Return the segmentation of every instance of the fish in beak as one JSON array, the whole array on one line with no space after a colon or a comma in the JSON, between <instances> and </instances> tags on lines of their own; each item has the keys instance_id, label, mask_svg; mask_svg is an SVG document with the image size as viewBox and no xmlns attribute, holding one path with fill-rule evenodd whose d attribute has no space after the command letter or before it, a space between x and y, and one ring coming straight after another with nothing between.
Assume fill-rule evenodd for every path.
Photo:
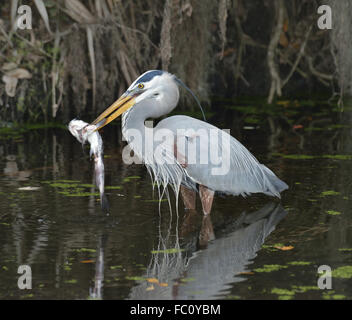
<instances>
[{"instance_id":1,"label":"fish in beak","mask_svg":"<svg viewBox=\"0 0 352 320\"><path fill-rule=\"evenodd\" d=\"M130 95L126 93L123 95L113 104L105 111L94 121L93 120L92 125L94 125L98 128L94 131L97 131L101 129L120 116L134 106L136 102L136 96Z\"/></svg>"}]
</instances>

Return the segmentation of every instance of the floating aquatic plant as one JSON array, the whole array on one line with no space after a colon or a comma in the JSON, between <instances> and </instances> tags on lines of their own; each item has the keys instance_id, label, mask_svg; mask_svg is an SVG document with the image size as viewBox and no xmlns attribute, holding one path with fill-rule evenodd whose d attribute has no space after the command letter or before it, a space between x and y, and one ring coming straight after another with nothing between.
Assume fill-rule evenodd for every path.
<instances>
[{"instance_id":1,"label":"floating aquatic plant","mask_svg":"<svg viewBox=\"0 0 352 320\"><path fill-rule=\"evenodd\" d=\"M261 268L259 268L252 270L259 273L267 273L277 271L279 270L288 268L287 266L279 265L265 265Z\"/></svg>"},{"instance_id":2,"label":"floating aquatic plant","mask_svg":"<svg viewBox=\"0 0 352 320\"><path fill-rule=\"evenodd\" d=\"M352 277L352 266L342 266L332 271L332 276L338 278L347 279L351 279Z\"/></svg>"},{"instance_id":3,"label":"floating aquatic plant","mask_svg":"<svg viewBox=\"0 0 352 320\"><path fill-rule=\"evenodd\" d=\"M127 177L123 179L123 183L127 183L132 181L135 180L141 179L141 177L139 176L129 176L131 177Z\"/></svg>"},{"instance_id":4,"label":"floating aquatic plant","mask_svg":"<svg viewBox=\"0 0 352 320\"><path fill-rule=\"evenodd\" d=\"M327 214L335 216L337 215L341 215L341 212L330 210L325 212L327 213Z\"/></svg>"},{"instance_id":5,"label":"floating aquatic plant","mask_svg":"<svg viewBox=\"0 0 352 320\"><path fill-rule=\"evenodd\" d=\"M322 198L323 197L328 196L335 196L340 195L340 192L332 191L325 191L321 193Z\"/></svg>"},{"instance_id":6,"label":"floating aquatic plant","mask_svg":"<svg viewBox=\"0 0 352 320\"><path fill-rule=\"evenodd\" d=\"M296 155L292 154L290 155L278 153L274 153L271 155L281 157L286 159L299 160L311 160L316 158L315 156L307 155Z\"/></svg>"},{"instance_id":7,"label":"floating aquatic plant","mask_svg":"<svg viewBox=\"0 0 352 320\"><path fill-rule=\"evenodd\" d=\"M305 266L313 264L311 262L303 261L291 261L293 262L289 262L286 264L293 266Z\"/></svg>"},{"instance_id":8,"label":"floating aquatic plant","mask_svg":"<svg viewBox=\"0 0 352 320\"><path fill-rule=\"evenodd\" d=\"M178 253L186 251L183 249L171 248L173 249L168 249L155 251L151 251L152 254L164 254L162 253L169 254L173 254Z\"/></svg>"},{"instance_id":9,"label":"floating aquatic plant","mask_svg":"<svg viewBox=\"0 0 352 320\"><path fill-rule=\"evenodd\" d=\"M137 276L126 276L125 279L131 281L145 281L145 278Z\"/></svg>"}]
</instances>

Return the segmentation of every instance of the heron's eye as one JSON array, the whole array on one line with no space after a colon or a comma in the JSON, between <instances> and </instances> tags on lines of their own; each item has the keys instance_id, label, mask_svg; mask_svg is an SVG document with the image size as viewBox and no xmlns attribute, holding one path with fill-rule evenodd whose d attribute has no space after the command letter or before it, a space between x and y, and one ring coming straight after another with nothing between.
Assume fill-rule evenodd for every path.
<instances>
[{"instance_id":1,"label":"heron's eye","mask_svg":"<svg viewBox=\"0 0 352 320\"><path fill-rule=\"evenodd\" d=\"M143 85L142 83L138 85L139 90L140 89L144 89L144 83Z\"/></svg>"}]
</instances>

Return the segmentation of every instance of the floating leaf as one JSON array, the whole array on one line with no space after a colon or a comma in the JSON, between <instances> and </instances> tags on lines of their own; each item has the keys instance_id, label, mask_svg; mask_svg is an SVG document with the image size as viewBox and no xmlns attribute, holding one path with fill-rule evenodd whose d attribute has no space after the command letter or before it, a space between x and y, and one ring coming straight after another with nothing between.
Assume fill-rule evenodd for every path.
<instances>
[{"instance_id":1,"label":"floating leaf","mask_svg":"<svg viewBox=\"0 0 352 320\"><path fill-rule=\"evenodd\" d=\"M78 249L74 249L73 251L81 253L83 252L86 253L94 253L97 251L94 249L85 248L82 248Z\"/></svg>"},{"instance_id":2,"label":"floating leaf","mask_svg":"<svg viewBox=\"0 0 352 320\"><path fill-rule=\"evenodd\" d=\"M305 155L293 155L295 154L289 155L278 153L274 153L271 155L281 157L286 159L299 160L311 160L316 158L315 156Z\"/></svg>"},{"instance_id":3,"label":"floating leaf","mask_svg":"<svg viewBox=\"0 0 352 320\"><path fill-rule=\"evenodd\" d=\"M286 246L279 248L280 250L285 251L289 251L294 249L294 247L292 246Z\"/></svg>"},{"instance_id":4,"label":"floating leaf","mask_svg":"<svg viewBox=\"0 0 352 320\"><path fill-rule=\"evenodd\" d=\"M159 280L155 278L150 278L146 279L149 283L159 284Z\"/></svg>"},{"instance_id":5,"label":"floating leaf","mask_svg":"<svg viewBox=\"0 0 352 320\"><path fill-rule=\"evenodd\" d=\"M77 180L51 180L49 181L41 181L41 183L50 184L60 183L67 184L77 184L81 182Z\"/></svg>"},{"instance_id":6,"label":"floating leaf","mask_svg":"<svg viewBox=\"0 0 352 320\"><path fill-rule=\"evenodd\" d=\"M72 279L70 280L66 280L65 283L70 284L76 284L77 282L77 280L76 279Z\"/></svg>"},{"instance_id":7,"label":"floating leaf","mask_svg":"<svg viewBox=\"0 0 352 320\"><path fill-rule=\"evenodd\" d=\"M277 288L273 288L271 291L272 294L275 294L283 296L291 296L295 294L295 291L291 290Z\"/></svg>"},{"instance_id":8,"label":"floating leaf","mask_svg":"<svg viewBox=\"0 0 352 320\"><path fill-rule=\"evenodd\" d=\"M330 294L324 293L323 295L323 299L328 300L342 300L346 299L346 296L345 295L337 294Z\"/></svg>"},{"instance_id":9,"label":"floating leaf","mask_svg":"<svg viewBox=\"0 0 352 320\"><path fill-rule=\"evenodd\" d=\"M352 155L324 155L323 158L335 160L352 160Z\"/></svg>"},{"instance_id":10,"label":"floating leaf","mask_svg":"<svg viewBox=\"0 0 352 320\"><path fill-rule=\"evenodd\" d=\"M277 101L277 103L276 104L281 106L288 107L290 103L290 101Z\"/></svg>"},{"instance_id":11,"label":"floating leaf","mask_svg":"<svg viewBox=\"0 0 352 320\"><path fill-rule=\"evenodd\" d=\"M278 245L274 246L274 248L284 251L289 251L294 249L294 247L292 246L285 246L281 245Z\"/></svg>"},{"instance_id":12,"label":"floating leaf","mask_svg":"<svg viewBox=\"0 0 352 320\"><path fill-rule=\"evenodd\" d=\"M282 295L284 296L280 296L279 295L278 300L292 300L293 298L293 296L287 295Z\"/></svg>"},{"instance_id":13,"label":"floating leaf","mask_svg":"<svg viewBox=\"0 0 352 320\"><path fill-rule=\"evenodd\" d=\"M311 262L301 261L294 261L286 263L289 265L296 266L304 266L311 265Z\"/></svg>"},{"instance_id":14,"label":"floating leaf","mask_svg":"<svg viewBox=\"0 0 352 320\"><path fill-rule=\"evenodd\" d=\"M315 290L316 291L321 289L317 286L292 286L292 288L295 292L300 293L304 293L308 291L313 291Z\"/></svg>"},{"instance_id":15,"label":"floating leaf","mask_svg":"<svg viewBox=\"0 0 352 320\"><path fill-rule=\"evenodd\" d=\"M295 130L302 129L305 127L302 125L294 125L293 128Z\"/></svg>"},{"instance_id":16,"label":"floating leaf","mask_svg":"<svg viewBox=\"0 0 352 320\"><path fill-rule=\"evenodd\" d=\"M252 272L242 272L240 273L236 274L238 275L253 275L256 273Z\"/></svg>"},{"instance_id":17,"label":"floating leaf","mask_svg":"<svg viewBox=\"0 0 352 320\"><path fill-rule=\"evenodd\" d=\"M252 270L259 273L266 273L288 268L287 266L279 265L265 265L261 268L259 268Z\"/></svg>"},{"instance_id":18,"label":"floating leaf","mask_svg":"<svg viewBox=\"0 0 352 320\"><path fill-rule=\"evenodd\" d=\"M182 249L172 248L173 249L168 249L156 251L151 251L152 254L164 254L162 253L168 254L172 254L184 252L186 250Z\"/></svg>"},{"instance_id":19,"label":"floating leaf","mask_svg":"<svg viewBox=\"0 0 352 320\"><path fill-rule=\"evenodd\" d=\"M90 264L96 262L93 260L84 260L79 263L87 264Z\"/></svg>"},{"instance_id":20,"label":"floating leaf","mask_svg":"<svg viewBox=\"0 0 352 320\"><path fill-rule=\"evenodd\" d=\"M335 191L325 191L321 193L321 196L325 197L326 196L335 196L340 195L340 193Z\"/></svg>"},{"instance_id":21,"label":"floating leaf","mask_svg":"<svg viewBox=\"0 0 352 320\"><path fill-rule=\"evenodd\" d=\"M50 186L56 188L66 189L73 188L77 188L78 186L78 184L66 183L51 183Z\"/></svg>"},{"instance_id":22,"label":"floating leaf","mask_svg":"<svg viewBox=\"0 0 352 320\"><path fill-rule=\"evenodd\" d=\"M123 188L120 186L109 186L105 187L105 190L120 190Z\"/></svg>"},{"instance_id":23,"label":"floating leaf","mask_svg":"<svg viewBox=\"0 0 352 320\"><path fill-rule=\"evenodd\" d=\"M133 180L137 180L142 178L139 176L131 176L129 177L124 178L123 183L127 183L132 181Z\"/></svg>"},{"instance_id":24,"label":"floating leaf","mask_svg":"<svg viewBox=\"0 0 352 320\"><path fill-rule=\"evenodd\" d=\"M337 215L341 215L341 212L330 210L325 212L327 213L327 214L335 216Z\"/></svg>"},{"instance_id":25,"label":"floating leaf","mask_svg":"<svg viewBox=\"0 0 352 320\"><path fill-rule=\"evenodd\" d=\"M342 266L344 267L340 267L332 271L332 276L338 278L348 279L352 278L352 266Z\"/></svg>"},{"instance_id":26,"label":"floating leaf","mask_svg":"<svg viewBox=\"0 0 352 320\"><path fill-rule=\"evenodd\" d=\"M110 269L112 270L121 269L124 267L120 265L116 266L111 266Z\"/></svg>"},{"instance_id":27,"label":"floating leaf","mask_svg":"<svg viewBox=\"0 0 352 320\"><path fill-rule=\"evenodd\" d=\"M135 276L136 277L131 276L133 277L128 276L124 279L132 281L144 281L145 279L146 278Z\"/></svg>"},{"instance_id":28,"label":"floating leaf","mask_svg":"<svg viewBox=\"0 0 352 320\"><path fill-rule=\"evenodd\" d=\"M86 192L74 193L64 192L60 192L60 194L62 194L68 197L87 197L96 196L100 196L100 194L98 193L92 193Z\"/></svg>"}]
</instances>

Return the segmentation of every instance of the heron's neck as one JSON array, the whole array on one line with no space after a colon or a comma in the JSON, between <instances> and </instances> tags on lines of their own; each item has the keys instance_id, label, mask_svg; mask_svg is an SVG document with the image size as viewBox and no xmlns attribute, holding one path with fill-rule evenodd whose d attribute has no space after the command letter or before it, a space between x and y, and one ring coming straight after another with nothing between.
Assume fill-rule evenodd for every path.
<instances>
[{"instance_id":1,"label":"heron's neck","mask_svg":"<svg viewBox=\"0 0 352 320\"><path fill-rule=\"evenodd\" d=\"M149 160L145 159L146 155L153 155L153 150L149 143L145 143L147 139L149 141L153 139L153 129L145 126L145 122L148 117L140 113L135 111L134 109L130 109L129 111L123 114L122 121L122 133L124 138L131 148L136 154L140 159ZM151 149L152 150L146 150L144 149Z\"/></svg>"},{"instance_id":2,"label":"heron's neck","mask_svg":"<svg viewBox=\"0 0 352 320\"><path fill-rule=\"evenodd\" d=\"M127 142L131 142L131 138L130 136L132 131L136 131L140 132L141 136L144 137L145 135L145 125L146 117L143 115L133 111L135 110L131 109L130 110L124 113L122 117L122 133Z\"/></svg>"}]
</instances>

